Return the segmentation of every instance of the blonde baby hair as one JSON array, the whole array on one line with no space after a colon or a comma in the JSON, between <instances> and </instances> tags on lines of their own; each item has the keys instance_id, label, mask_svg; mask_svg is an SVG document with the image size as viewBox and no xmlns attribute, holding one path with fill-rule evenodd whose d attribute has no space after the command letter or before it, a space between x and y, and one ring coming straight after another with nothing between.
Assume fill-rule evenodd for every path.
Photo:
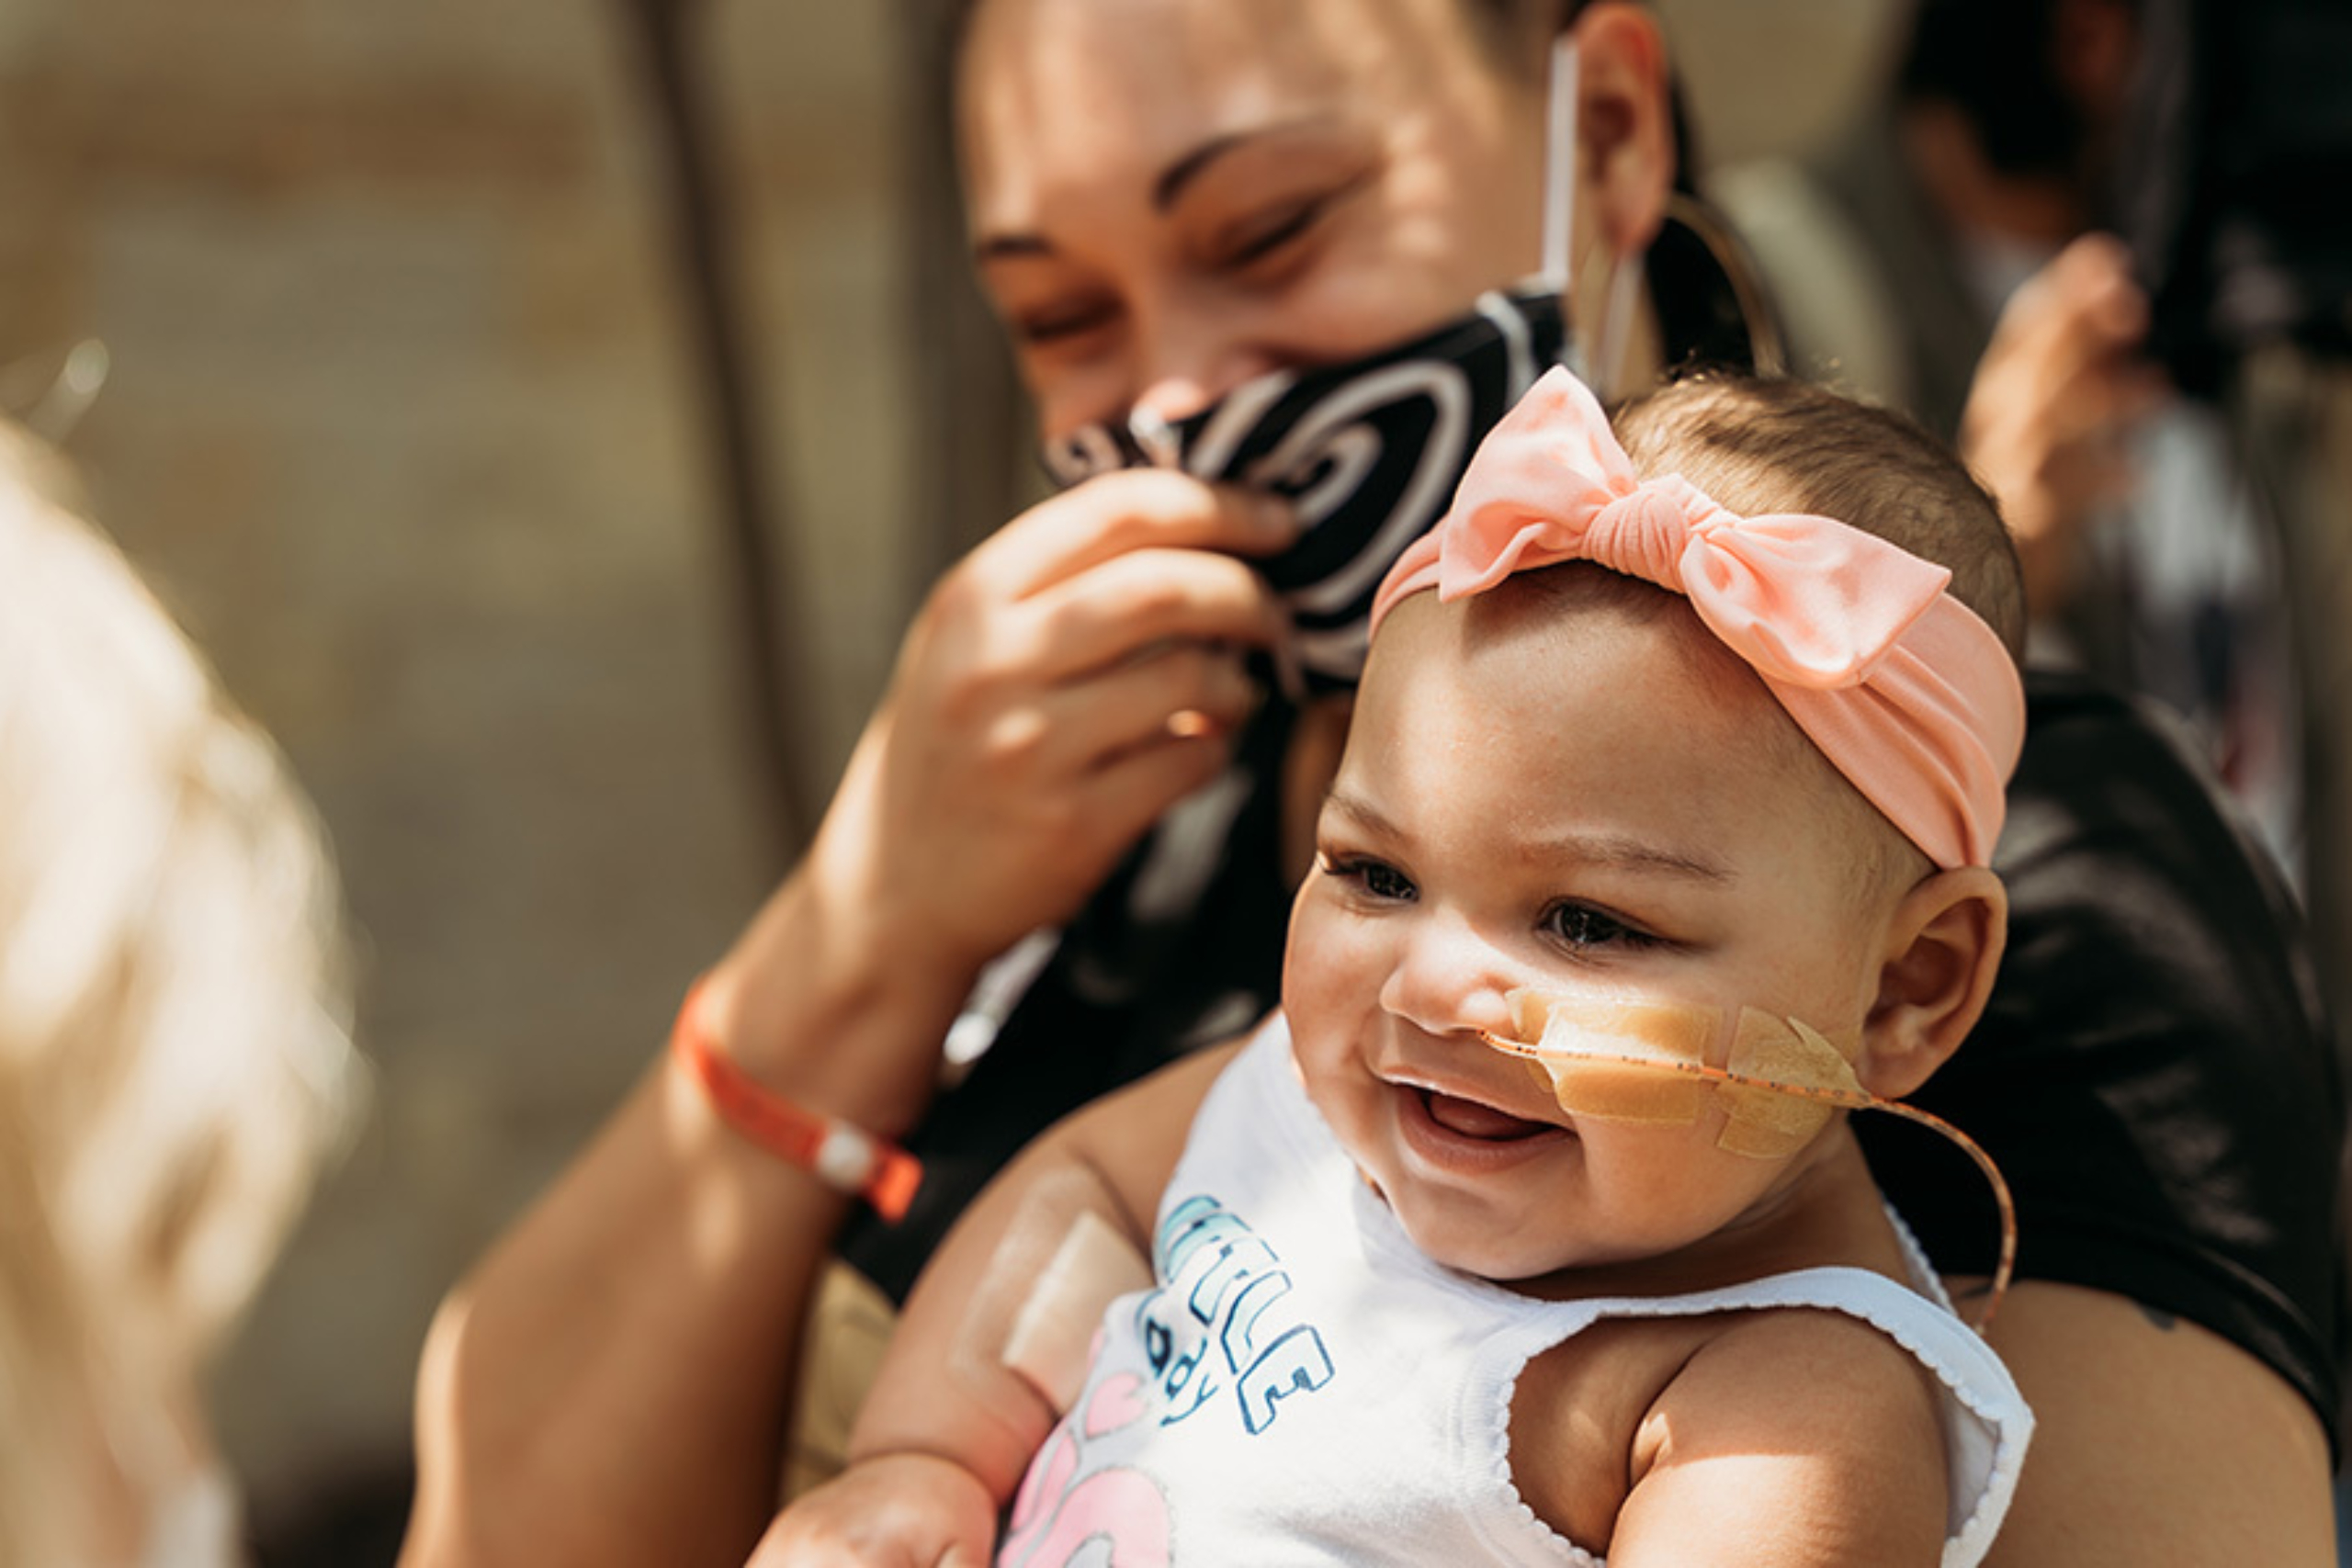
<instances>
[{"instance_id":1,"label":"blonde baby hair","mask_svg":"<svg viewBox=\"0 0 2352 1568\"><path fill-rule=\"evenodd\" d=\"M194 1400L199 1368L249 1299L357 1099L336 883L317 823L274 746L221 693L210 671L114 546L77 514L61 462L22 430L0 421L0 1220L7 1264L0 1275L0 1568L93 1562L104 1489L150 1509L190 1462L178 1418Z\"/></svg>"}]
</instances>

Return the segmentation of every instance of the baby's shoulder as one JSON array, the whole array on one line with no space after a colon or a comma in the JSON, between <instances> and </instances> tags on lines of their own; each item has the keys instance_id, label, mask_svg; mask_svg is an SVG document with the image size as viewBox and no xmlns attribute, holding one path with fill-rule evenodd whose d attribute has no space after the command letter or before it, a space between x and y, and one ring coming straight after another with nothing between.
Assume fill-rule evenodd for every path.
<instances>
[{"instance_id":1,"label":"baby's shoulder","mask_svg":"<svg viewBox=\"0 0 2352 1568\"><path fill-rule=\"evenodd\" d=\"M1687 1421L1703 1417L1748 1419L1751 1410L1776 1423L1792 1421L1817 1408L1850 1417L1865 1407L1883 1409L1893 1418L1937 1422L1941 1385L1929 1369L1886 1329L1852 1313L1814 1305L1790 1305L1713 1314L1697 1321L1704 1336L1658 1393L1657 1413Z\"/></svg>"},{"instance_id":2,"label":"baby's shoulder","mask_svg":"<svg viewBox=\"0 0 2352 1568\"><path fill-rule=\"evenodd\" d=\"M1884 1330L1848 1313L1823 1308L1774 1306L1678 1317L1607 1319L1530 1361L1512 1400L1511 1471L1523 1500L1554 1529L1595 1553L1604 1550L1630 1497L1652 1478L1714 1458L1764 1455L1805 1473L1809 1487L1866 1478L1880 1485L1891 1466L1914 1472L1894 1478L1899 1485L1934 1490L1944 1485L1939 1386L1931 1371Z\"/></svg>"}]
</instances>

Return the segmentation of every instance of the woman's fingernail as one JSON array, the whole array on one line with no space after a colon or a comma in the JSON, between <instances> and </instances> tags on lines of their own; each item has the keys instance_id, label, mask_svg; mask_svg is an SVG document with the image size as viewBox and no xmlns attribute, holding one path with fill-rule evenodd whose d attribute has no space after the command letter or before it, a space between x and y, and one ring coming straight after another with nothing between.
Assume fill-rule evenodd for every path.
<instances>
[{"instance_id":1,"label":"woman's fingernail","mask_svg":"<svg viewBox=\"0 0 2352 1568\"><path fill-rule=\"evenodd\" d=\"M1170 714L1165 723L1165 728L1170 736L1181 739L1201 739L1217 733L1217 725L1209 716L1196 709L1180 709Z\"/></svg>"}]
</instances>

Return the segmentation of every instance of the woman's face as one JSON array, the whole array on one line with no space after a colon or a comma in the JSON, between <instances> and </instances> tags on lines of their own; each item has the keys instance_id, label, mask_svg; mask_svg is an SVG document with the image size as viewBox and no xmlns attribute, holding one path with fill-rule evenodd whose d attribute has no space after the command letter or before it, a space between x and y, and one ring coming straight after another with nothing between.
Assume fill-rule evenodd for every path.
<instances>
[{"instance_id":1,"label":"woman's face","mask_svg":"<svg viewBox=\"0 0 2352 1568\"><path fill-rule=\"evenodd\" d=\"M1005 321L1048 437L1138 408L1179 419L1268 370L1353 359L1461 314L1481 290L1515 282L1538 265L1544 98L1540 72L1502 69L1457 0L980 0L961 62L961 133L974 243L981 280Z\"/></svg>"}]
</instances>

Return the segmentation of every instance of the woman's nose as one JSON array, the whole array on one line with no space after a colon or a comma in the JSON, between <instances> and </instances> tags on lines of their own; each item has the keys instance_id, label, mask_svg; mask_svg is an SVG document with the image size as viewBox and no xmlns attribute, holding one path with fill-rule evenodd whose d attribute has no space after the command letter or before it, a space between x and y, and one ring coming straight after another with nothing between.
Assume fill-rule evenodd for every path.
<instances>
[{"instance_id":1,"label":"woman's nose","mask_svg":"<svg viewBox=\"0 0 2352 1568\"><path fill-rule=\"evenodd\" d=\"M1235 321L1230 309L1221 311L1179 308L1163 310L1140 325L1136 335L1131 410L1173 423L1211 407L1238 388L1281 367L1280 359L1245 331L1247 323Z\"/></svg>"},{"instance_id":2,"label":"woman's nose","mask_svg":"<svg viewBox=\"0 0 2352 1568\"><path fill-rule=\"evenodd\" d=\"M1419 919L1383 986L1380 1000L1384 1010L1433 1036L1474 1031L1506 1034L1511 1027L1507 995L1520 982L1507 955L1466 920L1447 913L1433 910Z\"/></svg>"},{"instance_id":3,"label":"woman's nose","mask_svg":"<svg viewBox=\"0 0 2352 1568\"><path fill-rule=\"evenodd\" d=\"M1131 413L1156 417L1164 423L1174 423L1212 405L1219 395L1204 378L1182 375L1162 377L1146 383L1131 404Z\"/></svg>"}]
</instances>

